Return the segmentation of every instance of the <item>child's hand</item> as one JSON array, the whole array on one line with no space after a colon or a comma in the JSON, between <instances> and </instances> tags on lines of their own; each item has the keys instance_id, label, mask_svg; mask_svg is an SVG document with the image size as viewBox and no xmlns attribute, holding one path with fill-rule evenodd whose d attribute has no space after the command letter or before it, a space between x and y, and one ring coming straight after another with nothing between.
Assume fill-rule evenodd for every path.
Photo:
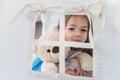
<instances>
[{"instance_id":1,"label":"child's hand","mask_svg":"<svg viewBox=\"0 0 120 80\"><path fill-rule=\"evenodd\" d=\"M79 75L81 70L80 63L78 59L79 58L73 58L70 60L74 63L78 65L77 66L74 70L76 76L78 76Z\"/></svg>"},{"instance_id":2,"label":"child's hand","mask_svg":"<svg viewBox=\"0 0 120 80\"><path fill-rule=\"evenodd\" d=\"M75 70L72 70L68 69L67 71L66 69L66 74L74 75L75 77L76 73Z\"/></svg>"},{"instance_id":3,"label":"child's hand","mask_svg":"<svg viewBox=\"0 0 120 80\"><path fill-rule=\"evenodd\" d=\"M72 70L68 69L67 71L66 69L66 74L68 74L76 76L83 76L83 72L84 72L81 68L80 72L77 72L77 70Z\"/></svg>"},{"instance_id":4,"label":"child's hand","mask_svg":"<svg viewBox=\"0 0 120 80\"><path fill-rule=\"evenodd\" d=\"M73 70L68 68L66 71L66 74L75 75L75 76L82 75L83 70L81 69L79 60L76 58L72 58L71 61L73 63L78 66L74 69Z\"/></svg>"}]
</instances>

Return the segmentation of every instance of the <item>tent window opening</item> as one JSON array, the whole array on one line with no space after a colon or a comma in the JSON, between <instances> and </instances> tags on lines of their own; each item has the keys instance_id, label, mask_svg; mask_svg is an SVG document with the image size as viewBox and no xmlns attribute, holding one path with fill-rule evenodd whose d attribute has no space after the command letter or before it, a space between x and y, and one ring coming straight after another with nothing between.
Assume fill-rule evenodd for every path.
<instances>
[{"instance_id":1,"label":"tent window opening","mask_svg":"<svg viewBox=\"0 0 120 80\"><path fill-rule=\"evenodd\" d=\"M33 65L32 69L33 71L37 71L51 73L64 73L67 75L75 76L79 76L92 77L93 75L93 43L92 39L91 22L89 17L87 16L89 15L70 15L60 16L56 18L56 15L52 15L47 13L48 14L44 15L45 21L43 21L42 30L39 30L38 32L44 30L38 40L37 38L38 45L37 50L38 48L37 59L36 57L33 61ZM37 27L35 30L35 32L37 32ZM56 23L56 24L53 23L57 22Z\"/></svg>"}]
</instances>

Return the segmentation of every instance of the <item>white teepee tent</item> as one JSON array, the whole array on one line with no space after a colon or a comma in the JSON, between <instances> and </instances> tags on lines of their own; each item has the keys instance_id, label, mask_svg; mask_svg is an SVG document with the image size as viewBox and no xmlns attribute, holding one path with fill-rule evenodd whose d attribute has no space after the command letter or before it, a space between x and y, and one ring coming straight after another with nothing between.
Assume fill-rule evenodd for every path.
<instances>
[{"instance_id":1,"label":"white teepee tent","mask_svg":"<svg viewBox=\"0 0 120 80\"><path fill-rule=\"evenodd\" d=\"M70 77L60 74L61 75L56 74L44 75L41 73L33 73L31 68L32 64L32 50L31 45L33 44L29 44L34 40L32 40L31 35L33 36L33 34L31 28L34 24L34 20L32 22L33 22L31 26L31 23L27 18L26 15L23 14L16 19L16 17L14 22L10 22L15 16L26 4L34 2L35 3L39 3L39 2L47 6L55 5L60 5L64 3L64 4L70 2L68 5L72 4L73 6L77 4L85 4L89 5L98 0L51 0L14 0L10 1L6 0L1 0L0 3L0 50L0 79L7 80L52 80L71 79L69 80L79 79L77 78ZM95 39L97 42L97 46L99 46L100 54L98 55L94 55L96 56L95 59L93 60L97 60L96 58L100 58L100 63L99 60L94 62L99 62L94 64L95 69L94 74L95 77L89 79L89 78L84 79L86 80L86 79L90 80L94 79L99 80L97 79L106 80L119 80L120 68L119 69L120 66L118 62L120 53L119 55L120 48L119 50L120 39L119 34L120 36L120 25L119 21L120 13L119 7L120 1L118 0L112 1L114 0L105 0L105 5L106 3L104 10L105 19L105 23L102 23L106 27L96 28L94 29L98 31L94 32L97 33ZM98 26L96 23L101 24L101 23L98 23L97 19L96 19L95 24ZM33 16L33 17L35 20L36 16ZM59 14L61 12L57 10ZM104 20L103 18L99 20ZM80 5L76 6L79 7L79 6ZM26 10L25 14L27 12ZM99 33L96 32L99 31ZM102 34L101 32L102 29Z\"/></svg>"}]
</instances>

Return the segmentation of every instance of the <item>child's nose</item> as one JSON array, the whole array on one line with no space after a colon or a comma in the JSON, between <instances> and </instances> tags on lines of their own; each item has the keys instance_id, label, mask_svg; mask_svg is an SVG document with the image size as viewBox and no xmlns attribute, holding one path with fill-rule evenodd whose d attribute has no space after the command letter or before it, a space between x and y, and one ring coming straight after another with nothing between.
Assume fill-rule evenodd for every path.
<instances>
[{"instance_id":1,"label":"child's nose","mask_svg":"<svg viewBox=\"0 0 120 80\"><path fill-rule=\"evenodd\" d=\"M80 31L76 31L75 34L76 37L80 37L81 36L81 32Z\"/></svg>"}]
</instances>

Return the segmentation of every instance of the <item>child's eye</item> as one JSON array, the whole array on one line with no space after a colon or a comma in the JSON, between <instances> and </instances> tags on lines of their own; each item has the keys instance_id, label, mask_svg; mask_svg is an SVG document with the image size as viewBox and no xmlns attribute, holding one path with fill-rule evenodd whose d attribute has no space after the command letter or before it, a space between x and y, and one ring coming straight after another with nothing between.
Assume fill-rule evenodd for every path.
<instances>
[{"instance_id":1,"label":"child's eye","mask_svg":"<svg viewBox=\"0 0 120 80\"><path fill-rule=\"evenodd\" d=\"M85 29L81 29L82 32L87 32L89 30Z\"/></svg>"},{"instance_id":2,"label":"child's eye","mask_svg":"<svg viewBox=\"0 0 120 80\"><path fill-rule=\"evenodd\" d=\"M69 28L67 29L73 31L75 29L71 27L72 28Z\"/></svg>"}]
</instances>

